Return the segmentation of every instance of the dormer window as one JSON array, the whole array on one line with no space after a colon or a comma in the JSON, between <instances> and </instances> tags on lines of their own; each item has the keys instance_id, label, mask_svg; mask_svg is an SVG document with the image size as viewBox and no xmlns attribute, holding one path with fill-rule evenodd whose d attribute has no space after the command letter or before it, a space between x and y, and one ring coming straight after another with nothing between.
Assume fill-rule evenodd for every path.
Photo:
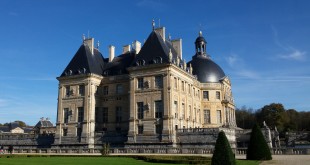
<instances>
[{"instance_id":1,"label":"dormer window","mask_svg":"<svg viewBox=\"0 0 310 165\"><path fill-rule=\"evenodd\" d=\"M105 70L103 74L106 76L107 76L109 75L109 71L107 69L106 72Z\"/></svg>"},{"instance_id":2,"label":"dormer window","mask_svg":"<svg viewBox=\"0 0 310 165\"><path fill-rule=\"evenodd\" d=\"M143 60L138 60L136 63L137 66L144 66L145 65L145 61Z\"/></svg>"},{"instance_id":3,"label":"dormer window","mask_svg":"<svg viewBox=\"0 0 310 165\"><path fill-rule=\"evenodd\" d=\"M158 56L156 57L155 57L154 61L153 59L154 64L158 64L162 63L162 58Z\"/></svg>"}]
</instances>

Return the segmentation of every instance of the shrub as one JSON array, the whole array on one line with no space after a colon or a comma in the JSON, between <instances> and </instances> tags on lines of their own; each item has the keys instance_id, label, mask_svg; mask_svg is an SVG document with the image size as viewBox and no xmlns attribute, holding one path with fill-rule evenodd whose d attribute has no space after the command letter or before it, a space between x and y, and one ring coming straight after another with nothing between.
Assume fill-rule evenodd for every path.
<instances>
[{"instance_id":1,"label":"shrub","mask_svg":"<svg viewBox=\"0 0 310 165\"><path fill-rule=\"evenodd\" d=\"M250 140L247 151L247 155L246 156L248 160L271 160L272 158L270 150L258 124L255 124L252 129Z\"/></svg>"},{"instance_id":2,"label":"shrub","mask_svg":"<svg viewBox=\"0 0 310 165\"><path fill-rule=\"evenodd\" d=\"M222 130L218 135L217 142L216 140L215 150L212 157L211 165L235 165L236 163L236 161L233 153L229 143L224 132Z\"/></svg>"}]
</instances>

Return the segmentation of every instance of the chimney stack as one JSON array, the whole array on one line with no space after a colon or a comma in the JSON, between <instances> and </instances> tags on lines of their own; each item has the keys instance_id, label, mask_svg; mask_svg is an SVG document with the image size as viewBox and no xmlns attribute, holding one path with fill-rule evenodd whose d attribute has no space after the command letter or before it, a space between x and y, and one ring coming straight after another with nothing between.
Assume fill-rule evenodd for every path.
<instances>
[{"instance_id":1,"label":"chimney stack","mask_svg":"<svg viewBox=\"0 0 310 165\"><path fill-rule=\"evenodd\" d=\"M109 47L109 62L112 62L115 56L115 46L111 45Z\"/></svg>"},{"instance_id":2,"label":"chimney stack","mask_svg":"<svg viewBox=\"0 0 310 165\"><path fill-rule=\"evenodd\" d=\"M158 27L160 28L156 28L155 31L160 34L164 41L165 41L165 27Z\"/></svg>"},{"instance_id":3,"label":"chimney stack","mask_svg":"<svg viewBox=\"0 0 310 165\"><path fill-rule=\"evenodd\" d=\"M176 39L171 41L173 47L177 53L178 56L181 60L182 58L182 39Z\"/></svg>"},{"instance_id":4,"label":"chimney stack","mask_svg":"<svg viewBox=\"0 0 310 165\"><path fill-rule=\"evenodd\" d=\"M84 41L83 41L85 45L87 45L89 48L92 54L94 54L94 38L86 38L88 39L84 39Z\"/></svg>"},{"instance_id":5,"label":"chimney stack","mask_svg":"<svg viewBox=\"0 0 310 165\"><path fill-rule=\"evenodd\" d=\"M122 54L129 53L131 50L131 45L125 45L124 47L123 45L123 50Z\"/></svg>"},{"instance_id":6,"label":"chimney stack","mask_svg":"<svg viewBox=\"0 0 310 165\"><path fill-rule=\"evenodd\" d=\"M137 55L140 51L141 49L141 43L138 41L136 39L133 43L133 48L135 51Z\"/></svg>"}]
</instances>

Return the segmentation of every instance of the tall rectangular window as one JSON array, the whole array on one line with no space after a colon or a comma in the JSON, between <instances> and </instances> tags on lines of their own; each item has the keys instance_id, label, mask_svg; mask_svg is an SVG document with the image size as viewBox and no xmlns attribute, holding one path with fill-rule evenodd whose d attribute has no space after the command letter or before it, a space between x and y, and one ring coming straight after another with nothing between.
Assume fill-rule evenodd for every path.
<instances>
[{"instance_id":1,"label":"tall rectangular window","mask_svg":"<svg viewBox=\"0 0 310 165\"><path fill-rule=\"evenodd\" d=\"M108 95L109 91L109 90L108 86L104 86L103 89L103 95Z\"/></svg>"},{"instance_id":2,"label":"tall rectangular window","mask_svg":"<svg viewBox=\"0 0 310 165\"><path fill-rule=\"evenodd\" d=\"M210 118L210 110L204 110L204 124L210 124L211 123Z\"/></svg>"},{"instance_id":3,"label":"tall rectangular window","mask_svg":"<svg viewBox=\"0 0 310 165\"><path fill-rule=\"evenodd\" d=\"M103 107L102 120L103 123L107 123L108 121L108 107Z\"/></svg>"},{"instance_id":4,"label":"tall rectangular window","mask_svg":"<svg viewBox=\"0 0 310 165\"><path fill-rule=\"evenodd\" d=\"M188 119L191 120L191 105L189 105L188 114L189 112Z\"/></svg>"},{"instance_id":5,"label":"tall rectangular window","mask_svg":"<svg viewBox=\"0 0 310 165\"><path fill-rule=\"evenodd\" d=\"M191 87L189 83L188 86L188 94L191 95Z\"/></svg>"},{"instance_id":6,"label":"tall rectangular window","mask_svg":"<svg viewBox=\"0 0 310 165\"><path fill-rule=\"evenodd\" d=\"M78 107L78 122L83 122L84 118L84 107Z\"/></svg>"},{"instance_id":7,"label":"tall rectangular window","mask_svg":"<svg viewBox=\"0 0 310 165\"><path fill-rule=\"evenodd\" d=\"M116 118L116 122L121 122L122 120L122 107L117 106L116 109L116 115L115 113Z\"/></svg>"},{"instance_id":8,"label":"tall rectangular window","mask_svg":"<svg viewBox=\"0 0 310 165\"><path fill-rule=\"evenodd\" d=\"M161 76L155 76L155 87L158 88L162 88L163 86L163 77Z\"/></svg>"},{"instance_id":9,"label":"tall rectangular window","mask_svg":"<svg viewBox=\"0 0 310 165\"><path fill-rule=\"evenodd\" d=\"M63 136L67 136L68 132L68 130L69 129L65 128L63 130Z\"/></svg>"},{"instance_id":10,"label":"tall rectangular window","mask_svg":"<svg viewBox=\"0 0 310 165\"><path fill-rule=\"evenodd\" d=\"M84 96L85 90L85 86L83 85L79 85L79 94L80 96Z\"/></svg>"},{"instance_id":11,"label":"tall rectangular window","mask_svg":"<svg viewBox=\"0 0 310 165\"><path fill-rule=\"evenodd\" d=\"M173 106L175 114L175 118L178 118L178 102L176 101L174 101L174 106L173 104L174 108Z\"/></svg>"},{"instance_id":12,"label":"tall rectangular window","mask_svg":"<svg viewBox=\"0 0 310 165\"><path fill-rule=\"evenodd\" d=\"M71 92L70 91L70 86L66 86L65 89L65 96L68 97L69 97Z\"/></svg>"},{"instance_id":13,"label":"tall rectangular window","mask_svg":"<svg viewBox=\"0 0 310 165\"><path fill-rule=\"evenodd\" d=\"M138 134L143 134L143 125L139 125L138 128Z\"/></svg>"},{"instance_id":14,"label":"tall rectangular window","mask_svg":"<svg viewBox=\"0 0 310 165\"><path fill-rule=\"evenodd\" d=\"M203 91L203 99L205 99L209 100L209 91Z\"/></svg>"},{"instance_id":15,"label":"tall rectangular window","mask_svg":"<svg viewBox=\"0 0 310 165\"><path fill-rule=\"evenodd\" d=\"M160 100L156 101L155 102L155 118L162 118L163 116L163 108L162 101Z\"/></svg>"},{"instance_id":16,"label":"tall rectangular window","mask_svg":"<svg viewBox=\"0 0 310 165\"><path fill-rule=\"evenodd\" d=\"M177 78L175 76L174 81L174 88L177 89Z\"/></svg>"},{"instance_id":17,"label":"tall rectangular window","mask_svg":"<svg viewBox=\"0 0 310 165\"><path fill-rule=\"evenodd\" d=\"M182 91L185 91L185 84L183 80L181 85L182 85L181 89L182 87Z\"/></svg>"},{"instance_id":18,"label":"tall rectangular window","mask_svg":"<svg viewBox=\"0 0 310 165\"><path fill-rule=\"evenodd\" d=\"M217 110L217 122L218 124L222 123L222 119L221 110Z\"/></svg>"},{"instance_id":19,"label":"tall rectangular window","mask_svg":"<svg viewBox=\"0 0 310 165\"><path fill-rule=\"evenodd\" d=\"M116 87L116 94L122 94L123 92L123 88L122 84L117 84Z\"/></svg>"},{"instance_id":20,"label":"tall rectangular window","mask_svg":"<svg viewBox=\"0 0 310 165\"><path fill-rule=\"evenodd\" d=\"M216 99L220 99L220 92L218 91L216 91Z\"/></svg>"},{"instance_id":21,"label":"tall rectangular window","mask_svg":"<svg viewBox=\"0 0 310 165\"><path fill-rule=\"evenodd\" d=\"M64 116L64 121L63 119L64 123L68 123L69 117L69 108L64 108L63 116L64 114L63 118Z\"/></svg>"},{"instance_id":22,"label":"tall rectangular window","mask_svg":"<svg viewBox=\"0 0 310 165\"><path fill-rule=\"evenodd\" d=\"M142 89L143 87L143 82L144 84L143 78L138 78L137 82L138 80L138 89Z\"/></svg>"},{"instance_id":23,"label":"tall rectangular window","mask_svg":"<svg viewBox=\"0 0 310 165\"><path fill-rule=\"evenodd\" d=\"M95 123L99 123L100 121L100 114L99 107L95 107Z\"/></svg>"},{"instance_id":24,"label":"tall rectangular window","mask_svg":"<svg viewBox=\"0 0 310 165\"><path fill-rule=\"evenodd\" d=\"M156 127L156 134L162 134L162 132L163 126L161 124L157 124Z\"/></svg>"},{"instance_id":25,"label":"tall rectangular window","mask_svg":"<svg viewBox=\"0 0 310 165\"><path fill-rule=\"evenodd\" d=\"M137 102L137 111L138 119L143 119L144 117L144 116L143 109L144 111L143 105L144 107L143 102Z\"/></svg>"},{"instance_id":26,"label":"tall rectangular window","mask_svg":"<svg viewBox=\"0 0 310 165\"><path fill-rule=\"evenodd\" d=\"M182 114L182 119L185 120L185 105L186 104L182 103L182 110L181 114L182 112L181 116Z\"/></svg>"}]
</instances>

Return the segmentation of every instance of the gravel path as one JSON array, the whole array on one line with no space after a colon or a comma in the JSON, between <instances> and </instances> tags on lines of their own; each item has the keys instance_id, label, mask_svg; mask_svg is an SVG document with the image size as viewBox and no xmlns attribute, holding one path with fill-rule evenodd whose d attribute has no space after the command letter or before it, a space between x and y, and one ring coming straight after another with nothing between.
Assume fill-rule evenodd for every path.
<instances>
[{"instance_id":1,"label":"gravel path","mask_svg":"<svg viewBox=\"0 0 310 165\"><path fill-rule=\"evenodd\" d=\"M272 155L273 159L274 160L269 161L265 161L260 164L261 165L310 165L310 155Z\"/></svg>"}]
</instances>

